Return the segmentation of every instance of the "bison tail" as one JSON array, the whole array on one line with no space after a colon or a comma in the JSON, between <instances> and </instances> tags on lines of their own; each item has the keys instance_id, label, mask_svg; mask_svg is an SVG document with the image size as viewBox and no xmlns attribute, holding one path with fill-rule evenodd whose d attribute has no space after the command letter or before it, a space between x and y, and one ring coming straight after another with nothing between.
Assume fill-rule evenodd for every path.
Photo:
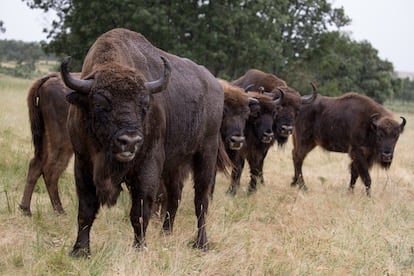
<instances>
[{"instance_id":1,"label":"bison tail","mask_svg":"<svg viewBox=\"0 0 414 276\"><path fill-rule=\"evenodd\" d=\"M220 135L219 142L218 153L217 157L217 161L216 166L217 170L223 172L226 176L230 176L230 174L234 166L233 162L231 160L226 152L224 143Z\"/></svg>"},{"instance_id":2,"label":"bison tail","mask_svg":"<svg viewBox=\"0 0 414 276\"><path fill-rule=\"evenodd\" d=\"M58 77L57 73L52 73L38 79L33 83L28 92L27 101L29 118L33 143L35 151L35 155L41 154L42 150L44 131L44 123L40 108L39 109L40 100L39 95L39 91L43 84L48 80L53 77Z\"/></svg>"}]
</instances>

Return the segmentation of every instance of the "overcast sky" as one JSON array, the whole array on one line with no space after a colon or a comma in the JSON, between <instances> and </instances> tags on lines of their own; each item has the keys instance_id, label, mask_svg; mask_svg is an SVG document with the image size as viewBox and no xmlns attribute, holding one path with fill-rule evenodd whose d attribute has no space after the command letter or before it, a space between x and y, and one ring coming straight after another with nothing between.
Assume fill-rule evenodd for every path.
<instances>
[{"instance_id":1,"label":"overcast sky","mask_svg":"<svg viewBox=\"0 0 414 276\"><path fill-rule=\"evenodd\" d=\"M332 0L334 7L338 7L343 6L347 15L352 19L352 24L344 29L350 32L352 38L358 41L367 40L379 51L380 58L385 59L393 63L395 70L414 72L414 0ZM51 24L53 16L46 14L39 10L31 10L25 3L20 0L0 0L0 20L2 20L6 29L6 33L0 33L0 39L12 39L21 40L29 42L35 41L46 40L46 34L42 32L43 28L48 28Z\"/></svg>"}]
</instances>

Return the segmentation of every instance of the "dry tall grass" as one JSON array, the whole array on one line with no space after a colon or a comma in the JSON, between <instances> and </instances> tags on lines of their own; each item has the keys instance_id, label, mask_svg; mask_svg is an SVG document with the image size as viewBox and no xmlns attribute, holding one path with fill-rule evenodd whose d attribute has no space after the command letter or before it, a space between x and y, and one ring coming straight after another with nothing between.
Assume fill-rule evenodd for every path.
<instances>
[{"instance_id":1,"label":"dry tall grass","mask_svg":"<svg viewBox=\"0 0 414 276\"><path fill-rule=\"evenodd\" d=\"M127 193L122 193L115 208L102 208L91 231L92 258L88 259L73 259L68 256L76 237L77 200L74 187L73 173L70 167L60 180L60 191L67 215L58 215L53 212L43 182L39 182L33 197L32 206L33 216L29 218L22 215L17 207L22 195L28 164L32 154L26 104L26 94L31 82L0 76L0 153L0 274L7 275L219 275L407 275L414 273L414 160L413 154L414 114L406 112L396 114L405 116L408 122L396 148L394 163L387 172L375 167L371 172L373 181L371 198L367 197L362 183L358 181L353 196L347 192L349 177L348 168L349 158L345 155L313 150L305 161L303 173L309 189L306 193L289 186L293 173L290 142L285 148L272 148L266 161L264 171L266 186L260 186L256 194L248 196L246 192L248 176L245 172L242 178L243 187L234 199L224 194L230 181L222 175L218 176L215 194L209 210L207 229L211 250L205 253L192 249L191 244L196 235L196 221L194 213L192 184L187 183L177 215L174 233L168 236L162 235L160 221L153 218L147 232L148 251L138 252L132 247L133 231L129 221L129 197Z\"/></svg>"}]
</instances>

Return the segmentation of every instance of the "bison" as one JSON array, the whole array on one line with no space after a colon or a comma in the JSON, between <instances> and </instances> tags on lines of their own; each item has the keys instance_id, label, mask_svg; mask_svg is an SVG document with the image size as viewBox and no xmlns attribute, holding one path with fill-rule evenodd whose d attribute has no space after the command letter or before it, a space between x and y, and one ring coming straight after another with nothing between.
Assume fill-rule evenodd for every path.
<instances>
[{"instance_id":1,"label":"bison","mask_svg":"<svg viewBox=\"0 0 414 276\"><path fill-rule=\"evenodd\" d=\"M224 98L222 87L216 79L206 68L186 59L170 54L155 47L141 34L125 29L114 29L100 36L90 48L84 60L80 79L71 76L68 70L68 57L61 63L62 77L66 85L76 91L66 96L70 104L67 126L75 154L75 181L79 201L78 214L78 235L71 256L88 256L90 252L90 231L101 204L111 206L115 204L121 190L121 183L125 182L130 192L132 203L130 214L131 223L134 230L134 245L140 248L145 247L145 234L152 208L160 183L164 184L167 194L167 213L164 220L164 230L172 231L174 220L181 194L181 184L192 170L195 191L194 200L198 231L194 246L204 250L208 249L206 229L206 216L209 204L209 192L215 181L216 166L225 165L217 160L226 160L225 150L220 150L222 143L220 135Z\"/></svg>"},{"instance_id":2,"label":"bison","mask_svg":"<svg viewBox=\"0 0 414 276\"><path fill-rule=\"evenodd\" d=\"M401 116L402 124L395 121L391 112L384 107L368 97L355 93L347 93L339 97L318 96L316 100L311 104L303 106L297 118L293 134L293 148L292 153L294 168L294 176L291 185L306 189L302 173L302 167L303 161L308 153L317 146L329 151L344 153L348 153L351 159L350 170L351 176L349 188L352 192L359 176L364 183L367 195L370 196L371 180L369 171L375 162L383 168L388 169L393 159L393 152L399 136L403 131L407 120Z\"/></svg>"},{"instance_id":3,"label":"bison","mask_svg":"<svg viewBox=\"0 0 414 276\"><path fill-rule=\"evenodd\" d=\"M231 195L235 195L240 184L240 179L246 158L249 164L251 179L249 186L249 192L254 192L256 189L257 181L263 179L262 174L262 169L264 160L269 148L274 144L274 135L272 129L273 124L281 99L273 100L272 98L262 94L253 92L249 92L249 96L257 99L259 103L252 111L246 122L244 134L246 142L243 144L241 148L236 150L229 148L227 149L227 153L233 163L234 167L231 174L231 183L228 189L227 193Z\"/></svg>"},{"instance_id":4,"label":"bison","mask_svg":"<svg viewBox=\"0 0 414 276\"><path fill-rule=\"evenodd\" d=\"M66 127L66 120L68 112L69 104L66 100L66 96L73 91L67 88L63 83L58 73L52 73L36 80L29 89L27 100L29 119L31 128L32 140L34 147L34 156L30 161L24 193L21 202L19 206L25 215L31 215L30 204L35 185L40 176L43 176L44 181L54 210L60 213L64 213L58 190L58 182L59 178L67 166L70 159L73 154L73 150Z\"/></svg>"},{"instance_id":5,"label":"bison","mask_svg":"<svg viewBox=\"0 0 414 276\"><path fill-rule=\"evenodd\" d=\"M240 180L245 158L249 162L251 178L248 191L253 193L257 188L257 183L264 184L263 169L264 160L270 147L277 141L279 146L283 146L292 132L296 117L302 105L310 103L316 98L317 92L314 86L313 95L300 96L297 91L291 88L282 80L271 74L268 74L256 69L251 69L243 76L232 82L233 85L253 89L262 90L261 87L265 87L262 96L257 96L261 103L259 112L254 116L250 116L246 126L246 145L239 153L228 151L228 155L232 160L234 164L234 168L232 172L232 180L228 192L231 195L235 195L240 184ZM272 102L272 98L276 98L277 107L269 105L269 101ZM265 82L265 80L273 80L273 82Z\"/></svg>"}]
</instances>

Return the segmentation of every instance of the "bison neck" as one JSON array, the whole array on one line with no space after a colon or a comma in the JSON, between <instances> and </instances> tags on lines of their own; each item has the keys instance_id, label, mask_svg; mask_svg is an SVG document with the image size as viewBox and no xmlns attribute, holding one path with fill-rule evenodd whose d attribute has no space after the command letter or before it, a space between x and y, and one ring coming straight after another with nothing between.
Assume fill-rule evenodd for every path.
<instances>
[{"instance_id":1,"label":"bison neck","mask_svg":"<svg viewBox=\"0 0 414 276\"><path fill-rule=\"evenodd\" d=\"M121 184L124 179L129 167L129 163L125 164L122 164L118 162L110 161L105 153L97 153L94 159L93 168L93 178L96 190L97 195L101 204L102 205L106 205L109 207L115 205L122 189Z\"/></svg>"}]
</instances>

